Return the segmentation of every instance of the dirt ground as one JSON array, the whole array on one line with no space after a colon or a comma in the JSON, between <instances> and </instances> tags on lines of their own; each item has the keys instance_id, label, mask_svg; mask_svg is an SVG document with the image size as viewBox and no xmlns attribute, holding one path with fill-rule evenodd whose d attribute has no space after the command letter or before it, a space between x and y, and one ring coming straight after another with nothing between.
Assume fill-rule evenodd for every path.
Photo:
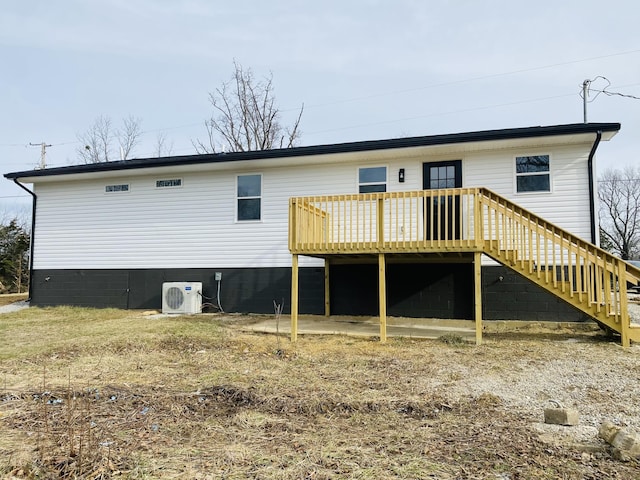
<instances>
[{"instance_id":1,"label":"dirt ground","mask_svg":"<svg viewBox=\"0 0 640 480\"><path fill-rule=\"evenodd\" d=\"M597 433L601 423L607 420L633 431L640 431L640 345L627 348L597 331L564 330L487 334L479 347L450 334L434 340L394 338L381 345L376 339L338 335L303 335L295 345L285 337L243 331L240 327L260 318L217 315L151 318L136 312L30 308L0 316L0 472L4 478L357 479L640 479L640 463L635 459L618 460ZM579 411L580 423L572 427L544 424L544 409L557 403Z\"/></svg>"}]
</instances>

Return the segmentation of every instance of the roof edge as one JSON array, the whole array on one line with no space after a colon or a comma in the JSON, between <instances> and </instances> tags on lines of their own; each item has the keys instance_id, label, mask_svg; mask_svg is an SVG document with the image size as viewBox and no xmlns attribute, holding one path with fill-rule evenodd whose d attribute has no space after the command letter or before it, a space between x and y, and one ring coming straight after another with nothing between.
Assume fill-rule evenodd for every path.
<instances>
[{"instance_id":1,"label":"roof edge","mask_svg":"<svg viewBox=\"0 0 640 480\"><path fill-rule=\"evenodd\" d=\"M539 126L491 130L378 140L374 140L267 150L244 152L202 154L162 157L140 158L110 162L66 166L40 170L19 171L4 174L5 179L14 179L101 172L183 165L190 165L248 160L264 160L279 158L368 151L487 141L604 132L616 132L620 130L620 123L578 123L549 126Z\"/></svg>"}]
</instances>

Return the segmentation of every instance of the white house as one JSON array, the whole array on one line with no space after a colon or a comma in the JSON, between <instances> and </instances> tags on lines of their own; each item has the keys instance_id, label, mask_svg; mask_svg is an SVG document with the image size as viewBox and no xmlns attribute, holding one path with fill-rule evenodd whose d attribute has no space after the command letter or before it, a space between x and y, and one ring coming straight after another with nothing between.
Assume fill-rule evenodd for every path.
<instances>
[{"instance_id":1,"label":"white house","mask_svg":"<svg viewBox=\"0 0 640 480\"><path fill-rule=\"evenodd\" d=\"M483 131L261 151L152 158L8 173L4 175L33 194L34 209L33 222L31 304L41 306L60 304L140 309L161 308L162 283L176 281L203 282L203 297L228 312L273 313L273 300L290 308L292 264L289 223L290 198L321 196L426 191L430 189L484 187L589 244L598 244L598 223L594 185L594 158L599 142L610 140L620 128L619 123L586 123ZM474 319L474 284L472 259L453 250L419 251L414 249L401 256L390 256L386 272L387 313L400 316ZM333 260L329 254L299 256L299 312L318 314L370 315L378 312L377 262L363 255L345 258L344 251ZM590 316L499 260L483 252L482 282L484 319L582 320ZM448 229L457 224L454 217L469 209L450 202ZM427 225L425 201L418 216ZM529 264L538 272L542 263L540 257ZM331 274L330 291L325 288L325 274ZM424 228L416 236L428 235Z\"/></svg>"}]
</instances>

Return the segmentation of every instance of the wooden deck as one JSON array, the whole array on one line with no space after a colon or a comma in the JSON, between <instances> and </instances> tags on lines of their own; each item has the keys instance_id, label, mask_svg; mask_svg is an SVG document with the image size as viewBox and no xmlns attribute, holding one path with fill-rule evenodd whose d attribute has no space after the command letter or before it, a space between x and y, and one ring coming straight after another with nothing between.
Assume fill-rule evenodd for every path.
<instances>
[{"instance_id":1,"label":"wooden deck","mask_svg":"<svg viewBox=\"0 0 640 480\"><path fill-rule=\"evenodd\" d=\"M380 341L386 340L386 264L389 257L449 257L457 255L472 258L474 266L476 341L481 343L482 327L481 255L486 255L517 272L591 317L603 327L619 333L624 347L632 341L640 341L640 326L630 324L626 300L627 282L637 284L640 280L640 270L485 188L450 189L291 198L289 210L289 248L292 254L292 315L291 338L295 342L298 310L298 255L306 255L328 259L368 257L377 259L379 276ZM329 316L329 288L328 261L325 268L326 312Z\"/></svg>"}]
</instances>

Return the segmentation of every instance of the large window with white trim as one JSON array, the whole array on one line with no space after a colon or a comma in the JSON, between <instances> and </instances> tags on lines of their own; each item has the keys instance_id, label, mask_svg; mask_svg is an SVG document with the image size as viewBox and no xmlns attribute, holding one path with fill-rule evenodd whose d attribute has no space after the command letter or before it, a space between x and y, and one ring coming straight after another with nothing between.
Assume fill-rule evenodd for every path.
<instances>
[{"instance_id":1,"label":"large window with white trim","mask_svg":"<svg viewBox=\"0 0 640 480\"><path fill-rule=\"evenodd\" d=\"M529 192L550 192L550 155L536 155L534 156L517 156L515 160L516 162L516 189L518 193Z\"/></svg>"},{"instance_id":2,"label":"large window with white trim","mask_svg":"<svg viewBox=\"0 0 640 480\"><path fill-rule=\"evenodd\" d=\"M237 175L237 221L253 221L261 219L262 174L252 174L250 175Z\"/></svg>"}]
</instances>

